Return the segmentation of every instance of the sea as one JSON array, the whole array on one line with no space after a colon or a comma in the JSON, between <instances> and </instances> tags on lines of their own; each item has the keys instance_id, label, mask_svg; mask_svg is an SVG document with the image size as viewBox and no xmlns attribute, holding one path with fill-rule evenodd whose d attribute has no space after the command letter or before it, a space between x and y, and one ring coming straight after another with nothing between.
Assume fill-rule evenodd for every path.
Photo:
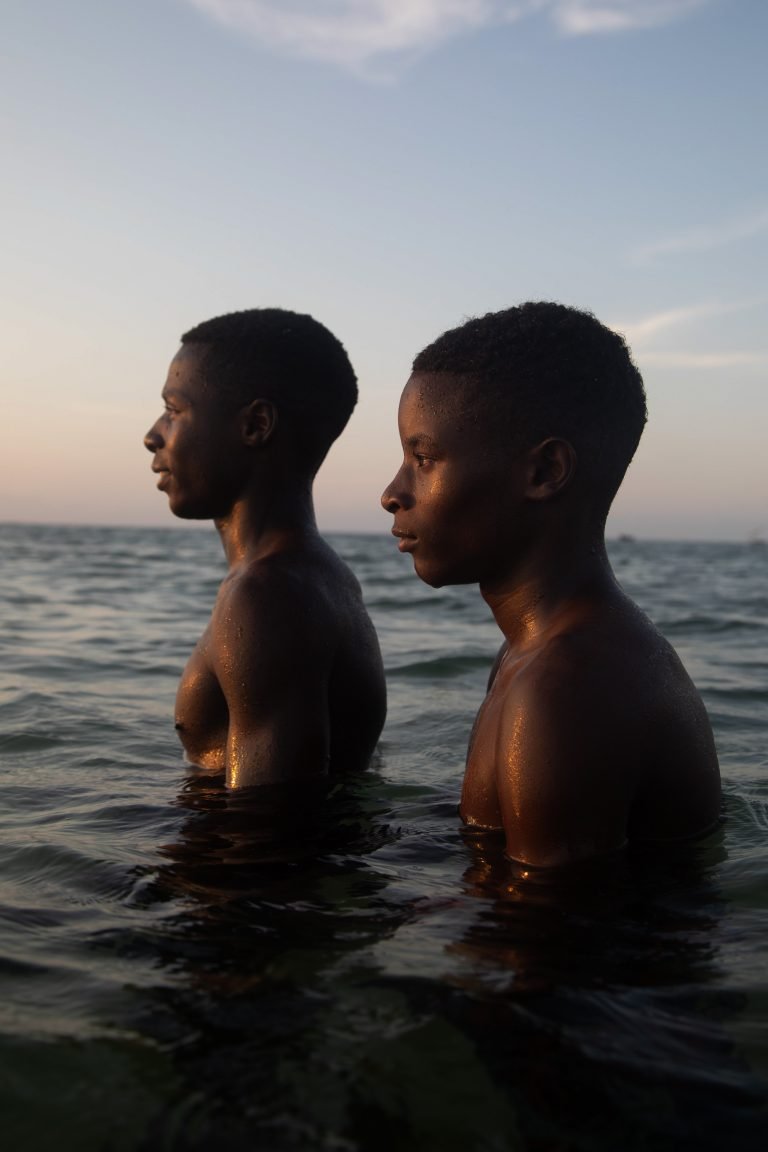
<instances>
[{"instance_id":1,"label":"sea","mask_svg":"<svg viewBox=\"0 0 768 1152\"><path fill-rule=\"evenodd\" d=\"M295 827L279 797L228 796L220 780L191 776L173 730L176 680L209 612L225 567L214 530L5 525L0 528L0 1126L7 1149L106 1152L234 1150L359 1152L666 1152L768 1148L768 549L759 542L705 543L616 540L608 546L618 579L675 646L703 695L714 726L724 782L724 823L704 841L675 849L634 851L564 872L526 870L505 860L499 838L463 830L456 811L468 736L500 637L476 587L425 587L387 535L334 535L328 539L357 574L381 641L390 692L388 720L370 770L354 779L329 782L313 814Z\"/></svg>"}]
</instances>

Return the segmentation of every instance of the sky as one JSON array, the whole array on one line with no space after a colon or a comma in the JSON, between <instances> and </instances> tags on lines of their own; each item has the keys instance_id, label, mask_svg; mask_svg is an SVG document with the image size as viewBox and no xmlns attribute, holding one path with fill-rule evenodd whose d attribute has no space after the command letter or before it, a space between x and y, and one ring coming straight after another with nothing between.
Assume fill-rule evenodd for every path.
<instances>
[{"instance_id":1,"label":"sky","mask_svg":"<svg viewBox=\"0 0 768 1152\"><path fill-rule=\"evenodd\" d=\"M70 0L3 0L0 16L0 283L3 337L0 364L0 520L172 526L166 498L155 489L142 437L161 410L159 395L182 332L206 318L241 308L276 306L314 314L344 342L359 377L361 401L316 481L318 521L326 531L388 531L378 497L400 463L396 407L414 355L440 333L470 317L532 299L551 299L588 309L626 336L646 382L650 422L609 518L609 532L660 538L741 540L768 535L768 330L768 164L766 148L768 5L756 0Z\"/></svg>"}]
</instances>

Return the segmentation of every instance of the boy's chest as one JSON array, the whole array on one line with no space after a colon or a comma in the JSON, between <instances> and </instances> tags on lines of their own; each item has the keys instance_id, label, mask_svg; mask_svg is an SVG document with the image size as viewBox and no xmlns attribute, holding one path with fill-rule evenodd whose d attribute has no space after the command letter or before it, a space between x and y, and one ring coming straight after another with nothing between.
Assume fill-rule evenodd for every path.
<instances>
[{"instance_id":1,"label":"boy's chest","mask_svg":"<svg viewBox=\"0 0 768 1152\"><path fill-rule=\"evenodd\" d=\"M224 763L229 720L227 704L217 678L212 669L209 655L210 625L198 642L188 661L178 687L175 709L175 726L190 760L207 768L224 768Z\"/></svg>"},{"instance_id":2,"label":"boy's chest","mask_svg":"<svg viewBox=\"0 0 768 1152\"><path fill-rule=\"evenodd\" d=\"M467 824L490 828L502 828L502 817L498 794L498 774L500 765L504 761L510 739L514 741L514 733L510 733L510 717L514 709L515 683L516 668L502 665L476 717L469 743L460 809L462 818Z\"/></svg>"}]
</instances>

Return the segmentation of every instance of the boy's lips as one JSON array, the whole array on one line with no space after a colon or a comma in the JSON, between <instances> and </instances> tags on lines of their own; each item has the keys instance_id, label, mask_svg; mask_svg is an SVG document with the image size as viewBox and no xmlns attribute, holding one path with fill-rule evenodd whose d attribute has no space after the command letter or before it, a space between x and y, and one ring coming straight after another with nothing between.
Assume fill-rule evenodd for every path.
<instances>
[{"instance_id":1,"label":"boy's lips","mask_svg":"<svg viewBox=\"0 0 768 1152\"><path fill-rule=\"evenodd\" d=\"M395 536L398 542L398 547L401 552L411 551L417 541L415 536L394 526L391 531L393 536Z\"/></svg>"},{"instance_id":2,"label":"boy's lips","mask_svg":"<svg viewBox=\"0 0 768 1152\"><path fill-rule=\"evenodd\" d=\"M162 491L170 479L170 472L166 469L156 468L152 468L153 473L157 474L158 478L155 486Z\"/></svg>"}]
</instances>

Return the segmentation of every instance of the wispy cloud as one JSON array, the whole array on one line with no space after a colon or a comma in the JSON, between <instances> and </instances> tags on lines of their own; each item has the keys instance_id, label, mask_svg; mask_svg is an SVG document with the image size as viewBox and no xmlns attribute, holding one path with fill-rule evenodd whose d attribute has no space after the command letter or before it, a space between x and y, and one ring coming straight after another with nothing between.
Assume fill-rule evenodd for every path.
<instances>
[{"instance_id":1,"label":"wispy cloud","mask_svg":"<svg viewBox=\"0 0 768 1152\"><path fill-rule=\"evenodd\" d=\"M684 230L678 233L638 247L632 254L633 262L640 264L650 263L663 256L705 252L751 238L768 231L768 207L724 221L717 225L703 228Z\"/></svg>"},{"instance_id":2,"label":"wispy cloud","mask_svg":"<svg viewBox=\"0 0 768 1152\"><path fill-rule=\"evenodd\" d=\"M531 0L510 3L499 0L292 0L187 0L194 6L215 20L253 38L270 48L292 56L321 60L355 69L386 58L408 57L430 50L445 40L489 25L513 21L539 5Z\"/></svg>"},{"instance_id":3,"label":"wispy cloud","mask_svg":"<svg viewBox=\"0 0 768 1152\"><path fill-rule=\"evenodd\" d=\"M711 369L757 367L768 366L768 354L744 351L718 353L662 352L643 352L642 363L681 368Z\"/></svg>"},{"instance_id":4,"label":"wispy cloud","mask_svg":"<svg viewBox=\"0 0 768 1152\"><path fill-rule=\"evenodd\" d=\"M507 25L538 13L546 14L559 33L569 36L618 33L666 25L707 4L713 0L185 0L205 15L284 54L320 60L360 71L387 60L390 66L434 49L447 40L481 29Z\"/></svg>"},{"instance_id":5,"label":"wispy cloud","mask_svg":"<svg viewBox=\"0 0 768 1152\"><path fill-rule=\"evenodd\" d=\"M602 0L560 0L551 5L553 21L565 33L571 35L589 35L622 32L651 28L671 23L704 6L710 0Z\"/></svg>"},{"instance_id":6,"label":"wispy cloud","mask_svg":"<svg viewBox=\"0 0 768 1152\"><path fill-rule=\"evenodd\" d=\"M712 303L708 303L667 310L655 313L640 320L624 323L618 323L610 325L614 330L622 333L635 348L661 332L684 325L691 321L735 310L735 306L724 306Z\"/></svg>"},{"instance_id":7,"label":"wispy cloud","mask_svg":"<svg viewBox=\"0 0 768 1152\"><path fill-rule=\"evenodd\" d=\"M700 349L693 352L682 350L678 347L666 348L653 347L657 337L670 338L676 345L680 337L680 330L696 328L699 321L707 321L747 310L763 304L763 300L739 300L726 303L715 301L656 312L638 320L621 323L611 323L610 327L624 336L634 351L641 366L652 364L668 367L702 369L762 367L768 364L768 353L741 349L726 351L707 351ZM705 331L697 334L698 340L705 340L712 329L711 322Z\"/></svg>"}]
</instances>

